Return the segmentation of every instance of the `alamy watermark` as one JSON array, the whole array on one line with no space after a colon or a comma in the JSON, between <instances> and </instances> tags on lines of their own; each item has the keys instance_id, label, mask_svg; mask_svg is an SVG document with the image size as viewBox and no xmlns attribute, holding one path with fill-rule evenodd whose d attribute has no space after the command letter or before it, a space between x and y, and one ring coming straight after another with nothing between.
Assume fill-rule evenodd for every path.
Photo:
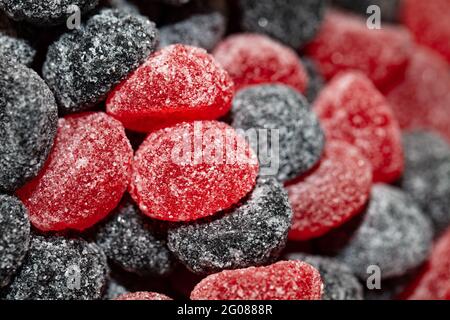
<instances>
[{"instance_id":1,"label":"alamy watermark","mask_svg":"<svg viewBox=\"0 0 450 320\"><path fill-rule=\"evenodd\" d=\"M73 4L67 7L67 14L69 15L66 21L66 27L70 30L79 29L81 26L81 12L80 8L77 5Z\"/></svg>"},{"instance_id":2,"label":"alamy watermark","mask_svg":"<svg viewBox=\"0 0 450 320\"><path fill-rule=\"evenodd\" d=\"M367 268L366 272L369 276L367 277L366 284L367 289L372 290L381 290L381 277L382 279L381 268L377 265L369 265Z\"/></svg>"},{"instance_id":3,"label":"alamy watermark","mask_svg":"<svg viewBox=\"0 0 450 320\"><path fill-rule=\"evenodd\" d=\"M81 271L79 266L74 264L74 265L69 266L66 270L65 274L66 280L66 285L68 289L73 290L79 290L81 287Z\"/></svg>"},{"instance_id":4,"label":"alamy watermark","mask_svg":"<svg viewBox=\"0 0 450 320\"><path fill-rule=\"evenodd\" d=\"M193 122L193 129L189 127L172 138L172 144L169 158L163 160L177 164L181 166L206 164L213 165L259 165L260 169L260 176L272 176L277 174L280 166L280 129L272 129L254 128L246 130L229 128L225 130L219 130L215 128L204 129L202 122Z\"/></svg>"},{"instance_id":5,"label":"alamy watermark","mask_svg":"<svg viewBox=\"0 0 450 320\"><path fill-rule=\"evenodd\" d=\"M370 15L367 20L366 23L368 29L373 30L377 30L381 29L381 8L377 5L371 5L367 7L366 13Z\"/></svg>"}]
</instances>

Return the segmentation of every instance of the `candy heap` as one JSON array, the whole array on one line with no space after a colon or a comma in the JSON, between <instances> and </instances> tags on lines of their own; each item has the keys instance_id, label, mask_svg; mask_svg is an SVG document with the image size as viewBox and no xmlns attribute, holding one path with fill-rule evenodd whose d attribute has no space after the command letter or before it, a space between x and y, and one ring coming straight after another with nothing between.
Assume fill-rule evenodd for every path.
<instances>
[{"instance_id":1,"label":"candy heap","mask_svg":"<svg viewBox=\"0 0 450 320\"><path fill-rule=\"evenodd\" d=\"M174 299L211 300L281 299L289 300L450 299L450 116L449 29L450 0L353 0L262 0L210 1L190 0L140 1L128 0L0 0L0 229L0 299L58 299L170 300ZM372 28L364 16L370 4L381 8L381 29ZM68 20L76 19L69 7L80 15L80 23L70 30Z\"/></svg>"}]
</instances>

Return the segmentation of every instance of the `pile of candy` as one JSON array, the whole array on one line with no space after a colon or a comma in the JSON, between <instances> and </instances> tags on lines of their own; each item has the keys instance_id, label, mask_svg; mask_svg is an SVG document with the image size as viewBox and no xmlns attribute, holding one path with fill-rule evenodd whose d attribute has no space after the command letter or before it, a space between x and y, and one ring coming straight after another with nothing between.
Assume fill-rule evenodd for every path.
<instances>
[{"instance_id":1,"label":"pile of candy","mask_svg":"<svg viewBox=\"0 0 450 320\"><path fill-rule=\"evenodd\" d=\"M0 0L0 299L115 299L119 300L226 299L349 300L374 299L450 299L450 0L301 0L100 0ZM365 11L373 4L374 15L370 18ZM380 30L370 23L380 18Z\"/></svg>"}]
</instances>

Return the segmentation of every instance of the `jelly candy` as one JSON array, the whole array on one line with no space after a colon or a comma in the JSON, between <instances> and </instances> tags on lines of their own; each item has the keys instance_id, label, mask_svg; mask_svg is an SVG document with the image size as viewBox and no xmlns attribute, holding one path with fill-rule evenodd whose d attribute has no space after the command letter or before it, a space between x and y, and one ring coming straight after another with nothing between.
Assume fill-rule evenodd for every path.
<instances>
[{"instance_id":1,"label":"jelly candy","mask_svg":"<svg viewBox=\"0 0 450 320\"><path fill-rule=\"evenodd\" d=\"M222 272L211 275L202 280L194 289L191 294L191 300L320 300L322 295L323 287L319 272L309 264L299 261L282 261L266 267L252 267L244 269L222 271Z\"/></svg>"},{"instance_id":2,"label":"jelly candy","mask_svg":"<svg viewBox=\"0 0 450 320\"><path fill-rule=\"evenodd\" d=\"M174 261L166 245L167 234L158 223L147 218L140 213L138 208L128 199L123 201L119 207L105 223L101 224L96 233L96 242L104 251L109 260L128 271L140 274L166 275L171 272L174 266Z\"/></svg>"},{"instance_id":3,"label":"jelly candy","mask_svg":"<svg viewBox=\"0 0 450 320\"><path fill-rule=\"evenodd\" d=\"M183 123L155 131L150 133L135 155L130 193L144 214L155 219L171 221L190 221L212 215L235 204L252 190L255 184L258 171L258 164L256 156L242 137L238 136L234 129L224 123L213 121L197 121Z\"/></svg>"},{"instance_id":4,"label":"jelly candy","mask_svg":"<svg viewBox=\"0 0 450 320\"><path fill-rule=\"evenodd\" d=\"M270 160L273 163L267 164L267 168L277 172L266 172L273 174L280 181L286 181L306 172L318 162L322 153L325 141L324 134L316 116L311 110L305 98L291 88L281 85L258 85L239 91L233 101L232 114L232 126L238 129L253 130L258 136L250 141L254 150L259 150L258 154L261 166ZM266 131L259 130L266 129Z\"/></svg>"},{"instance_id":5,"label":"jelly candy","mask_svg":"<svg viewBox=\"0 0 450 320\"><path fill-rule=\"evenodd\" d=\"M304 177L287 187L289 198L294 214L292 225L289 235L290 240L306 240L320 236L347 221L355 215L361 213L368 200L372 184L372 168L369 161L364 158L358 149L343 142L329 142L325 149L325 153L318 167Z\"/></svg>"},{"instance_id":6,"label":"jelly candy","mask_svg":"<svg viewBox=\"0 0 450 320\"><path fill-rule=\"evenodd\" d=\"M234 82L237 90L238 90L250 85L269 83L279 83L288 85L300 92L304 92L307 86L307 75L295 51L277 42L266 36L255 34L236 34L228 37L221 42L213 52L214 56L230 75Z\"/></svg>"},{"instance_id":7,"label":"jelly candy","mask_svg":"<svg viewBox=\"0 0 450 320\"><path fill-rule=\"evenodd\" d=\"M327 140L340 140L345 141L359 148L364 156L372 163L374 182L391 182L399 178L403 170L403 158L400 128L388 104L384 98L363 74L356 72L349 72L340 75L332 80L315 101L314 108L326 133Z\"/></svg>"},{"instance_id":8,"label":"jelly candy","mask_svg":"<svg viewBox=\"0 0 450 320\"><path fill-rule=\"evenodd\" d=\"M57 108L55 100L50 90L43 80L33 71L4 57L0 57L0 114L0 190L12 192L23 185L27 181L36 176L43 166L51 149L56 132L57 122Z\"/></svg>"},{"instance_id":9,"label":"jelly candy","mask_svg":"<svg viewBox=\"0 0 450 320\"><path fill-rule=\"evenodd\" d=\"M214 60L205 50L198 48L182 45L171 45L160 50L154 54L140 67L118 86L114 90L109 96L107 102L107 112L123 123L125 127L132 130L145 132L189 120L212 120L224 115L230 110L233 93L233 84L229 76Z\"/></svg>"},{"instance_id":10,"label":"jelly candy","mask_svg":"<svg viewBox=\"0 0 450 320\"><path fill-rule=\"evenodd\" d=\"M28 250L30 239L30 224L27 215L27 210L17 197L6 195L0 195L0 280L0 288L8 284L11 278L19 268Z\"/></svg>"},{"instance_id":11,"label":"jelly candy","mask_svg":"<svg viewBox=\"0 0 450 320\"><path fill-rule=\"evenodd\" d=\"M132 150L121 124L117 121L103 113L86 113L67 117L59 120L58 132L52 151L44 168L37 177L16 192L28 209L31 222L36 228L45 231L50 231L70 229L83 230L93 225L104 217L117 206L129 183L131 171Z\"/></svg>"},{"instance_id":12,"label":"jelly candy","mask_svg":"<svg viewBox=\"0 0 450 320\"><path fill-rule=\"evenodd\" d=\"M102 289L106 283L108 270L106 257L99 247L80 239L67 239L60 237L54 237L32 236L29 252L19 272L7 290L6 298L10 300L89 300L101 298Z\"/></svg>"},{"instance_id":13,"label":"jelly candy","mask_svg":"<svg viewBox=\"0 0 450 320\"><path fill-rule=\"evenodd\" d=\"M225 212L208 219L196 221L192 223L181 225L170 230L168 240L169 249L190 269L199 274L219 272L225 269L235 269L266 264L274 261L278 257L286 242L292 216L292 212L288 202L287 195L282 186L274 179L260 179L251 194L239 204Z\"/></svg>"},{"instance_id":14,"label":"jelly candy","mask_svg":"<svg viewBox=\"0 0 450 320\"><path fill-rule=\"evenodd\" d=\"M107 9L92 17L80 29L64 34L54 43L49 47L43 69L43 76L55 95L62 113L71 113L78 112L88 109L104 99L108 92L146 59L157 47L158 34L155 25L145 17L124 11Z\"/></svg>"}]
</instances>

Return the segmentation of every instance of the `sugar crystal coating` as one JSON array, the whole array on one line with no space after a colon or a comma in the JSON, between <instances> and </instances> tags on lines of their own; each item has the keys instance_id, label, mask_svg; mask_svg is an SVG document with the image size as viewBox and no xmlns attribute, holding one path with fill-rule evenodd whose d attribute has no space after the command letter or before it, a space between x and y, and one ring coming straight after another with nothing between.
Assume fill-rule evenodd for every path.
<instances>
[{"instance_id":1,"label":"sugar crystal coating","mask_svg":"<svg viewBox=\"0 0 450 320\"><path fill-rule=\"evenodd\" d=\"M181 123L177 125L151 132L138 150L135 155L130 193L144 214L156 219L171 221L190 221L212 215L235 204L251 190L255 184L258 171L258 164L256 156L243 137L237 135L236 131L225 123L214 121L197 121Z\"/></svg>"},{"instance_id":2,"label":"sugar crystal coating","mask_svg":"<svg viewBox=\"0 0 450 320\"><path fill-rule=\"evenodd\" d=\"M287 195L281 184L273 179L260 179L250 195L234 207L214 217L179 226L169 230L168 244L170 249L184 265L196 273L202 274L218 272L227 269L236 269L267 264L275 261L286 242L292 216L292 212L288 202Z\"/></svg>"},{"instance_id":3,"label":"sugar crystal coating","mask_svg":"<svg viewBox=\"0 0 450 320\"><path fill-rule=\"evenodd\" d=\"M435 232L438 233L446 229L450 224L450 145L439 136L431 132L421 131L414 131L405 133L403 141L405 153L405 171L401 181L402 188L412 196L422 208L424 213L429 216L434 224Z\"/></svg>"},{"instance_id":4,"label":"sugar crystal coating","mask_svg":"<svg viewBox=\"0 0 450 320\"><path fill-rule=\"evenodd\" d=\"M439 132L450 144L450 121L449 117L450 111L450 75L446 61L430 50L424 47L416 46L414 51L411 55L410 63L407 68L404 78L393 88L385 93L388 100L401 127L407 129L425 128Z\"/></svg>"},{"instance_id":5,"label":"sugar crystal coating","mask_svg":"<svg viewBox=\"0 0 450 320\"><path fill-rule=\"evenodd\" d=\"M44 168L37 177L16 192L28 209L31 222L36 228L45 231L53 231L69 229L82 230L86 229L105 217L118 204L128 185L131 173L132 149L125 135L124 129L119 122L103 113L84 113L59 119L58 131L52 151Z\"/></svg>"},{"instance_id":6,"label":"sugar crystal coating","mask_svg":"<svg viewBox=\"0 0 450 320\"><path fill-rule=\"evenodd\" d=\"M423 271L419 274L417 278L412 281L411 286L407 291L409 291L404 297L413 300L450 300L450 229L448 229L437 242L434 246L429 259Z\"/></svg>"},{"instance_id":7,"label":"sugar crystal coating","mask_svg":"<svg viewBox=\"0 0 450 320\"><path fill-rule=\"evenodd\" d=\"M364 158L358 149L346 143L333 141L327 143L323 157L317 168L295 183L287 187L289 198L294 214L292 225L289 235L290 240L306 240L320 236L341 225L357 214L361 213L369 197L372 184L372 168L370 162Z\"/></svg>"},{"instance_id":8,"label":"sugar crystal coating","mask_svg":"<svg viewBox=\"0 0 450 320\"><path fill-rule=\"evenodd\" d=\"M305 93L307 100L311 103L313 103L325 84L325 81L319 71L314 61L308 57L302 57L302 63L308 75L308 82L307 89Z\"/></svg>"},{"instance_id":9,"label":"sugar crystal coating","mask_svg":"<svg viewBox=\"0 0 450 320\"><path fill-rule=\"evenodd\" d=\"M322 75L328 80L343 71L358 70L364 73L379 89L391 86L395 80L401 78L407 65L412 47L411 40L408 32L404 28L385 25L379 30L372 30L368 28L364 19L353 15L330 10L326 15L324 23L318 35L306 48L306 52L316 63Z\"/></svg>"},{"instance_id":10,"label":"sugar crystal coating","mask_svg":"<svg viewBox=\"0 0 450 320\"><path fill-rule=\"evenodd\" d=\"M107 101L107 112L123 123L125 127L132 130L145 132L184 121L193 120L212 120L224 115L230 110L233 93L233 83L226 71L215 62L212 56L202 49L184 45L171 45L160 50L149 57L147 61L111 92Z\"/></svg>"},{"instance_id":11,"label":"sugar crystal coating","mask_svg":"<svg viewBox=\"0 0 450 320\"><path fill-rule=\"evenodd\" d=\"M4 56L11 60L21 64L29 66L33 61L36 51L26 40L21 39L4 34L0 28L0 56Z\"/></svg>"},{"instance_id":12,"label":"sugar crystal coating","mask_svg":"<svg viewBox=\"0 0 450 320\"><path fill-rule=\"evenodd\" d=\"M224 39L216 48L213 53L215 58L225 69L229 73L235 84L237 90L250 85L269 83L280 83L288 85L300 92L304 92L307 86L307 75L295 51L268 37L263 35L253 34L234 34Z\"/></svg>"},{"instance_id":13,"label":"sugar crystal coating","mask_svg":"<svg viewBox=\"0 0 450 320\"><path fill-rule=\"evenodd\" d=\"M172 299L162 294L151 292L133 292L135 293L130 293L124 294L116 298L115 300L172 300Z\"/></svg>"},{"instance_id":14,"label":"sugar crystal coating","mask_svg":"<svg viewBox=\"0 0 450 320\"><path fill-rule=\"evenodd\" d=\"M146 18L142 16L125 11L106 9L90 18L80 29L64 34L54 43L49 47L46 60L43 67L43 76L55 94L62 113L68 113L79 112L87 109L104 99L108 92L138 66L157 48L158 34L155 25Z\"/></svg>"},{"instance_id":15,"label":"sugar crystal coating","mask_svg":"<svg viewBox=\"0 0 450 320\"><path fill-rule=\"evenodd\" d=\"M18 270L28 250L30 238L30 224L27 215L27 210L17 197L6 195L0 195L0 288L8 284L11 278Z\"/></svg>"},{"instance_id":16,"label":"sugar crystal coating","mask_svg":"<svg viewBox=\"0 0 450 320\"><path fill-rule=\"evenodd\" d=\"M252 141L254 150L258 150L258 146L264 139L272 149L267 151L260 149L259 156L261 167L267 162L264 158L270 156L266 153L273 151L278 158L275 164L270 162L269 167L279 166L275 175L279 181L286 181L304 173L310 169L319 161L325 143L324 134L317 118L312 112L306 99L294 90L286 86L280 85L259 85L249 87L238 92L233 101L232 114L232 126L238 129L249 130L268 129L267 137L260 134L257 141ZM273 137L278 145L278 150L272 141Z\"/></svg>"},{"instance_id":17,"label":"sugar crystal coating","mask_svg":"<svg viewBox=\"0 0 450 320\"><path fill-rule=\"evenodd\" d=\"M262 33L272 37L296 49L300 48L313 38L318 30L321 24L326 2L327 1L321 0L239 0L241 12L241 26L245 31L250 32Z\"/></svg>"},{"instance_id":18,"label":"sugar crystal coating","mask_svg":"<svg viewBox=\"0 0 450 320\"><path fill-rule=\"evenodd\" d=\"M375 5L380 8L381 18L384 21L394 22L398 20L399 17L401 0L333 0L333 3L343 8L351 10L367 17L368 13L367 11L369 7Z\"/></svg>"},{"instance_id":19,"label":"sugar crystal coating","mask_svg":"<svg viewBox=\"0 0 450 320\"><path fill-rule=\"evenodd\" d=\"M211 275L202 280L194 289L191 294L191 300L320 300L322 295L323 285L319 272L309 264L299 261L282 261L266 267L252 267L244 269L222 271L222 272Z\"/></svg>"},{"instance_id":20,"label":"sugar crystal coating","mask_svg":"<svg viewBox=\"0 0 450 320\"><path fill-rule=\"evenodd\" d=\"M34 71L7 58L0 56L0 112L0 190L12 192L23 185L27 181L36 176L43 165L50 151L56 133L57 121L57 108L54 97L46 84Z\"/></svg>"},{"instance_id":21,"label":"sugar crystal coating","mask_svg":"<svg viewBox=\"0 0 450 320\"><path fill-rule=\"evenodd\" d=\"M211 12L213 13L199 14L194 15L184 20L170 25L164 26L160 29L160 48L173 44L184 44L204 48L205 50L212 51L219 42L225 33L226 25L225 17L220 12Z\"/></svg>"},{"instance_id":22,"label":"sugar crystal coating","mask_svg":"<svg viewBox=\"0 0 450 320\"><path fill-rule=\"evenodd\" d=\"M417 0L403 0L402 11L402 21L413 34L417 42L421 44L429 47L439 53L450 63L450 20L447 18L450 11L450 1L446 0L435 0L428 2Z\"/></svg>"},{"instance_id":23,"label":"sugar crystal coating","mask_svg":"<svg viewBox=\"0 0 450 320\"><path fill-rule=\"evenodd\" d=\"M296 253L286 255L286 259L291 260L297 260L305 262L313 266L319 271L324 287L324 292L321 300L363 300L363 288L357 277L352 272L349 267L335 259L326 257L309 255Z\"/></svg>"},{"instance_id":24,"label":"sugar crystal coating","mask_svg":"<svg viewBox=\"0 0 450 320\"><path fill-rule=\"evenodd\" d=\"M433 234L431 224L411 198L399 189L384 184L377 184L372 188L371 200L363 216L358 229L350 236L348 241L335 257L346 264L362 279L367 279L367 268L372 265L379 266L381 273L381 278L385 279L404 275L425 261L432 243ZM328 241L333 242L334 237L340 233L331 233L327 235Z\"/></svg>"},{"instance_id":25,"label":"sugar crystal coating","mask_svg":"<svg viewBox=\"0 0 450 320\"><path fill-rule=\"evenodd\" d=\"M108 270L106 257L99 247L80 239L68 239L60 237L54 237L32 236L29 252L19 272L7 290L6 298L10 300L89 300L101 298L102 290L106 283Z\"/></svg>"},{"instance_id":26,"label":"sugar crystal coating","mask_svg":"<svg viewBox=\"0 0 450 320\"><path fill-rule=\"evenodd\" d=\"M12 19L19 21L23 21L38 25L50 25L61 24L65 22L67 18L71 16L74 12L73 10L69 10L70 6L77 6L82 14L96 7L98 0L41 0L37 1L27 0L0 0L0 9L4 10Z\"/></svg>"},{"instance_id":27,"label":"sugar crystal coating","mask_svg":"<svg viewBox=\"0 0 450 320\"><path fill-rule=\"evenodd\" d=\"M399 178L403 170L403 154L400 129L391 109L384 97L362 73L356 72L346 72L335 77L320 94L314 105L314 110L317 114L326 133L327 139L345 141L359 148L364 156L372 163L374 182L392 182Z\"/></svg>"},{"instance_id":28,"label":"sugar crystal coating","mask_svg":"<svg viewBox=\"0 0 450 320\"><path fill-rule=\"evenodd\" d=\"M150 274L155 275L165 275L172 271L174 266L174 262L166 244L167 235L159 224L142 215L138 208L129 200L124 200L107 221L100 226L96 233L96 242L104 251L109 260L128 271L144 275Z\"/></svg>"}]
</instances>

